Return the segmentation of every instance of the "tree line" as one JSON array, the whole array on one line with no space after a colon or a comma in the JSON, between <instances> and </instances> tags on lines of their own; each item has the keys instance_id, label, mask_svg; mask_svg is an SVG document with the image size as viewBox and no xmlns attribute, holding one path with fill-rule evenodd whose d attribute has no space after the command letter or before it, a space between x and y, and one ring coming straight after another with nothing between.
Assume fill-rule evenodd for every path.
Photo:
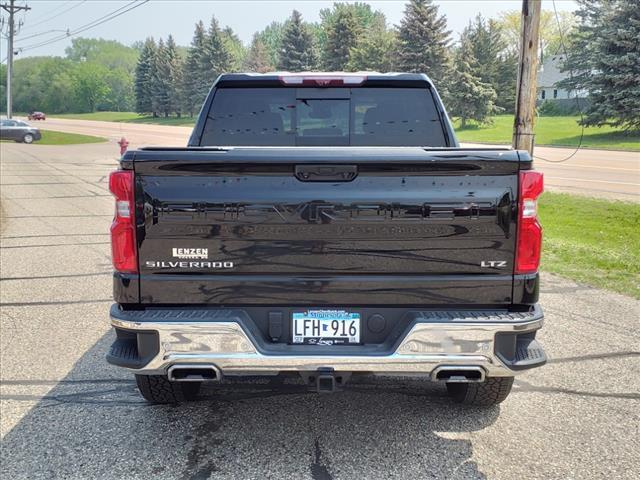
<instances>
[{"instance_id":1,"label":"tree line","mask_svg":"<svg viewBox=\"0 0 640 480\"><path fill-rule=\"evenodd\" d=\"M273 23L254 35L250 44L246 49L229 28L222 29L214 16L206 28L202 21L196 25L192 42L184 54L180 55L171 36L156 42L151 37L146 40L140 54L135 75L136 109L138 113L159 116L194 114L201 105L213 81L219 74L229 71L246 71L265 72L278 70L294 72L305 71L352 71L371 70L383 72L398 71L427 73L439 88L452 115L481 121L498 112L513 110L517 69L517 52L509 48L503 28L494 20L486 20L479 16L466 28L455 47L445 18L431 0L410 0L406 6L403 18L397 28L390 28L383 13L364 3L340 4L320 10L320 23L305 22L300 13L294 9L287 21Z\"/></svg>"},{"instance_id":2,"label":"tree line","mask_svg":"<svg viewBox=\"0 0 640 480\"><path fill-rule=\"evenodd\" d=\"M208 24L197 22L190 46L177 46L172 36L156 41L151 38L128 47L111 40L75 38L64 57L29 57L15 61L14 108L18 111L41 110L49 113L88 112L99 110L134 111L147 115L196 115L216 76L225 71L357 71L361 70L425 72L434 80L451 116L459 118L464 126L469 120L485 122L498 112L510 113L514 108L520 33L520 11L507 11L495 19L486 19L479 15L454 39L446 21L432 0L408 0L399 26L389 26L383 13L364 3L335 4L321 10L319 23L306 22L295 9L286 20L273 22L254 35L249 45L244 45L230 27L221 27L214 17ZM540 52L541 60L550 55L568 54L564 68L570 76L560 87L589 93L591 99L583 123L587 125L609 124L626 129L640 129L640 68L640 9L626 0L578 0L578 13L542 11ZM7 66L0 65L0 108L6 108L4 89Z\"/></svg>"},{"instance_id":3,"label":"tree line","mask_svg":"<svg viewBox=\"0 0 640 480\"><path fill-rule=\"evenodd\" d=\"M137 48L123 45L117 41L86 38L75 38L66 50L64 58L48 56L18 58L14 63L13 96L14 111L21 112L39 110L49 113L108 111L131 111L135 104L135 95L133 87L134 73L138 56ZM6 112L6 65L0 65L0 109Z\"/></svg>"}]
</instances>

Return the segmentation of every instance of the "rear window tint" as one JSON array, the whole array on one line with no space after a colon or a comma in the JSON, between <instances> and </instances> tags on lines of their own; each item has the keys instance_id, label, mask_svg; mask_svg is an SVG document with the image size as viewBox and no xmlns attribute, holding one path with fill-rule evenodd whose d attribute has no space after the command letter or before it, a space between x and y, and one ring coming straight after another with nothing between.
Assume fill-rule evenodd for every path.
<instances>
[{"instance_id":1,"label":"rear window tint","mask_svg":"<svg viewBox=\"0 0 640 480\"><path fill-rule=\"evenodd\" d=\"M205 125L201 142L201 146L293 146L297 145L318 146L422 146L443 147L447 145L442 126L431 91L424 88L345 88L331 89L324 92L320 89L300 89L281 87L277 88L221 88L216 91Z\"/></svg>"}]
</instances>

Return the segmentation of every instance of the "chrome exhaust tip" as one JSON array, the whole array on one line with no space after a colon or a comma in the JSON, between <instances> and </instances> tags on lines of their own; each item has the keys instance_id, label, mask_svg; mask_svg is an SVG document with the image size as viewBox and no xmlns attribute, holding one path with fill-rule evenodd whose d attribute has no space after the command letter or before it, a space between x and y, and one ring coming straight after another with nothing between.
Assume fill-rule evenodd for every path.
<instances>
[{"instance_id":1,"label":"chrome exhaust tip","mask_svg":"<svg viewBox=\"0 0 640 480\"><path fill-rule=\"evenodd\" d=\"M176 364L168 368L167 373L168 378L170 381L183 382L219 382L223 376L220 371L216 366L209 364Z\"/></svg>"},{"instance_id":2,"label":"chrome exhaust tip","mask_svg":"<svg viewBox=\"0 0 640 480\"><path fill-rule=\"evenodd\" d=\"M440 366L433 370L431 377L432 381L437 381L453 383L460 383L485 382L485 371L482 367L474 366Z\"/></svg>"}]
</instances>

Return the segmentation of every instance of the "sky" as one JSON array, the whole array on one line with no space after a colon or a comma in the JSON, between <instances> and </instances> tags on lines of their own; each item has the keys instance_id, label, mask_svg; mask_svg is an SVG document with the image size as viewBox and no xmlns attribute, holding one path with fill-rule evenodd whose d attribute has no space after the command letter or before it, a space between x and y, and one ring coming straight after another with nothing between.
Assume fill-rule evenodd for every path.
<instances>
[{"instance_id":1,"label":"sky","mask_svg":"<svg viewBox=\"0 0 640 480\"><path fill-rule=\"evenodd\" d=\"M312 22L319 21L319 11L332 5L334 1L306 0L232 0L151 0L150 1L103 24L82 32L78 36L112 39L128 45L151 36L158 38L172 34L179 45L188 45L192 37L195 23L201 19L207 24L212 15L216 16L222 26L230 26L245 43L249 43L254 32L259 31L275 20L281 21L287 18L294 8L301 12L305 20ZM64 50L72 41L64 35L67 30L74 31L118 9L122 11L136 0L69 0L65 1L49 0L17 0L16 4L29 6L32 10L17 15L16 20L24 22L16 38L15 49L25 48L16 57L38 55L64 55ZM455 39L472 18L479 13L488 18L497 17L501 12L521 8L521 0L436 0L441 12L446 16ZM390 25L398 25L403 15L406 0L388 0L384 1L369 1L373 8L384 13ZM578 8L573 0L555 0L558 10L572 11ZM6 40L1 38L0 58L6 58ZM61 41L37 47L33 46L61 36ZM552 0L543 0L543 9L553 10Z\"/></svg>"}]
</instances>

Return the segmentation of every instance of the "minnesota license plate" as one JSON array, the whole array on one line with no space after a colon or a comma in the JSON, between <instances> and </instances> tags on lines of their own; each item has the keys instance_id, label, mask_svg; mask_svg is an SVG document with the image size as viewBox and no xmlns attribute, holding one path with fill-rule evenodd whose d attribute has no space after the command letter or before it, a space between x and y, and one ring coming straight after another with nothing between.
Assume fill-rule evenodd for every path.
<instances>
[{"instance_id":1,"label":"minnesota license plate","mask_svg":"<svg viewBox=\"0 0 640 480\"><path fill-rule=\"evenodd\" d=\"M297 344L336 345L360 344L360 314L358 313L341 310L308 310L303 312L294 312L292 316L292 343Z\"/></svg>"}]
</instances>

